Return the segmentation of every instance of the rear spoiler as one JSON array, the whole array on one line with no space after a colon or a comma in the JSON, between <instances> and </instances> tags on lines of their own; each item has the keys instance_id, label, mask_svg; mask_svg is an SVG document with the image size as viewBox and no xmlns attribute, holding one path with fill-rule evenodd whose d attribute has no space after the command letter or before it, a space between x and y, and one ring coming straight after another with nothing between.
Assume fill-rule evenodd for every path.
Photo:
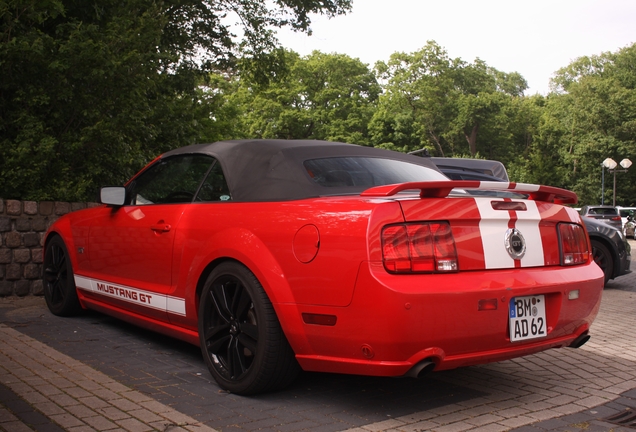
<instances>
[{"instance_id":1,"label":"rear spoiler","mask_svg":"<svg viewBox=\"0 0 636 432\"><path fill-rule=\"evenodd\" d=\"M524 194L531 200L549 202L560 204L575 204L579 201L575 192L555 187L531 184L508 182L464 180L454 181L450 181L411 182L373 187L362 192L360 196L369 197L385 197L392 196L400 192L408 190L419 190L421 198L431 197L432 198L440 198L447 197L453 189L501 191Z\"/></svg>"}]
</instances>

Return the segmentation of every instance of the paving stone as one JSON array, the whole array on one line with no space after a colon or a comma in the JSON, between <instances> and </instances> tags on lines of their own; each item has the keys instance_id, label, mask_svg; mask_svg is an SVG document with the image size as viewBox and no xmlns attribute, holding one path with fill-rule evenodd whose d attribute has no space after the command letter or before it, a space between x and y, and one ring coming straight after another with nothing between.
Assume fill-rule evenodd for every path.
<instances>
[{"instance_id":1,"label":"paving stone","mask_svg":"<svg viewBox=\"0 0 636 432\"><path fill-rule=\"evenodd\" d=\"M113 422L106 418L107 417L96 415L98 416L88 417L82 418L82 420L92 427L100 431L110 430L115 429L117 425Z\"/></svg>"},{"instance_id":2,"label":"paving stone","mask_svg":"<svg viewBox=\"0 0 636 432\"><path fill-rule=\"evenodd\" d=\"M497 422L498 424L506 426L510 428L515 428L534 423L538 420L527 416L521 415L513 417L506 418Z\"/></svg>"},{"instance_id":3,"label":"paving stone","mask_svg":"<svg viewBox=\"0 0 636 432\"><path fill-rule=\"evenodd\" d=\"M116 421L117 424L123 428L128 431L135 432L142 432L149 431L153 430L153 427L145 424L136 419L130 418ZM167 430L172 430L172 428L171 428Z\"/></svg>"},{"instance_id":4,"label":"paving stone","mask_svg":"<svg viewBox=\"0 0 636 432\"><path fill-rule=\"evenodd\" d=\"M74 405L70 405L63 408L71 414L82 420L87 417L93 417L97 415L97 413L85 405L81 404Z\"/></svg>"},{"instance_id":5,"label":"paving stone","mask_svg":"<svg viewBox=\"0 0 636 432\"><path fill-rule=\"evenodd\" d=\"M119 427L111 419L92 410L88 406L79 404L68 394L63 392L58 386L71 393L75 392L81 395L81 400L95 406L106 405L111 408L110 415L115 416L113 410L118 410L86 389L74 386L71 382L60 377L54 370L66 371L58 361L65 365L77 363L46 346L5 327L0 323L0 358L4 357L6 361L0 361L0 381L12 385L12 391L21 392L28 397L37 394L42 395L36 399L38 411L34 411L25 401L23 410L28 412L27 422L54 422L66 430L114 430L141 431L154 429L145 423L126 414L117 416L121 423ZM192 418L157 404L155 407L188 425L192 425L194 431L198 422ZM129 400L121 398L139 410L135 414L146 422L161 420L160 416L135 404ZM98 384L93 385L82 382L83 387L91 387L93 392L99 393L105 397L112 397L116 394ZM79 363L76 371L81 370L98 381L107 382L111 381L94 370L87 369ZM127 387L111 386L125 391L126 397L148 402L149 398L144 395L137 395ZM6 352L24 367L9 366L14 362L7 358ZM64 405L65 409L50 401L43 395L48 395ZM11 423L9 431L18 430L22 424L18 421L15 426ZM0 390L0 414L9 412L2 409L3 398ZM48 425L38 427L38 432L49 432ZM27 367L37 372L39 376L32 373ZM43 377L48 377L51 381L44 381ZM7 423L0 424L0 428L4 428ZM12 417L3 419L13 422ZM52 430L61 432L60 428ZM21 350L16 351L14 346ZM197 428L203 430L207 428Z\"/></svg>"},{"instance_id":6,"label":"paving stone","mask_svg":"<svg viewBox=\"0 0 636 432\"><path fill-rule=\"evenodd\" d=\"M38 404L38 410L49 416L60 414L65 414L68 412L62 408L58 405L53 402L44 402L46 403L42 403Z\"/></svg>"},{"instance_id":7,"label":"paving stone","mask_svg":"<svg viewBox=\"0 0 636 432\"><path fill-rule=\"evenodd\" d=\"M50 418L64 428L68 428L85 425L85 423L70 414L64 413L66 414L59 414L51 415Z\"/></svg>"},{"instance_id":8,"label":"paving stone","mask_svg":"<svg viewBox=\"0 0 636 432\"><path fill-rule=\"evenodd\" d=\"M69 387L71 388L66 388L65 387L64 392L77 399L91 396L91 393L79 387Z\"/></svg>"},{"instance_id":9,"label":"paving stone","mask_svg":"<svg viewBox=\"0 0 636 432\"><path fill-rule=\"evenodd\" d=\"M17 432L33 432L33 429L32 429L24 424L23 422L19 421L8 421L10 422L0 423L0 427L2 427L4 431Z\"/></svg>"},{"instance_id":10,"label":"paving stone","mask_svg":"<svg viewBox=\"0 0 636 432\"><path fill-rule=\"evenodd\" d=\"M93 428L87 425L83 425L79 426L73 427L67 429L68 432L95 432L97 431ZM109 432L115 432L118 430L114 429L113 429L108 431Z\"/></svg>"},{"instance_id":11,"label":"paving stone","mask_svg":"<svg viewBox=\"0 0 636 432\"><path fill-rule=\"evenodd\" d=\"M460 422L456 423L446 425L436 426L429 429L433 432L461 432L469 430L474 430L475 426L472 424L464 422Z\"/></svg>"},{"instance_id":12,"label":"paving stone","mask_svg":"<svg viewBox=\"0 0 636 432\"><path fill-rule=\"evenodd\" d=\"M508 428L502 425L496 424L489 424L476 428L470 430L473 432L503 432L508 430Z\"/></svg>"},{"instance_id":13,"label":"paving stone","mask_svg":"<svg viewBox=\"0 0 636 432\"><path fill-rule=\"evenodd\" d=\"M130 414L119 409L114 407L109 407L105 408L100 408L96 410L99 413L112 420L120 420L131 417Z\"/></svg>"}]
</instances>

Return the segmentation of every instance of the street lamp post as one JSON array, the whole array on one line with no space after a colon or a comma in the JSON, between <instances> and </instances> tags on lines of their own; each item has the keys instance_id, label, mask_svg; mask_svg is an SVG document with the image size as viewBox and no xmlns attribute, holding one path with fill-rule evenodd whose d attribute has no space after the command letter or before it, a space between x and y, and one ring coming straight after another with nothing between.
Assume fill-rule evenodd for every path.
<instances>
[{"instance_id":1,"label":"street lamp post","mask_svg":"<svg viewBox=\"0 0 636 432\"><path fill-rule=\"evenodd\" d=\"M628 168L631 167L632 163L629 159L626 158L621 161L620 166L624 169L620 170L616 169L618 163L611 158L607 158L603 161L602 166L608 168L608 171L613 174L613 205L615 208L616 190L616 172L627 172ZM602 168L602 183L603 181L602 190L602 204L604 204L604 169Z\"/></svg>"},{"instance_id":2,"label":"street lamp post","mask_svg":"<svg viewBox=\"0 0 636 432\"><path fill-rule=\"evenodd\" d=\"M604 163L605 162L601 163L602 171L602 184L601 201L601 205L604 205L604 171L605 167Z\"/></svg>"}]
</instances>

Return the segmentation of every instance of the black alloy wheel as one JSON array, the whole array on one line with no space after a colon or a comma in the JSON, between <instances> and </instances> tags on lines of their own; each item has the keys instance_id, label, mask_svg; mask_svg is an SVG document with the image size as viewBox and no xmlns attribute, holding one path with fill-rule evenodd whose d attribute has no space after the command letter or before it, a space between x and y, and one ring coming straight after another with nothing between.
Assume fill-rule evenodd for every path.
<instances>
[{"instance_id":1,"label":"black alloy wheel","mask_svg":"<svg viewBox=\"0 0 636 432\"><path fill-rule=\"evenodd\" d=\"M202 291L199 308L199 334L202 353L209 370L219 385L224 389L237 394L247 395L280 389L290 384L298 374L299 367L282 330L273 307L261 285L253 274L242 265L234 262L227 262L219 265L209 276Z\"/></svg>"},{"instance_id":2,"label":"black alloy wheel","mask_svg":"<svg viewBox=\"0 0 636 432\"><path fill-rule=\"evenodd\" d=\"M43 266L43 278L44 294L47 305L52 314L59 316L70 316L78 314L82 309L78 299L71 262L67 249L62 239L58 236L54 236L47 244L44 257Z\"/></svg>"},{"instance_id":3,"label":"black alloy wheel","mask_svg":"<svg viewBox=\"0 0 636 432\"><path fill-rule=\"evenodd\" d=\"M604 286L612 278L614 262L611 254L607 247L600 242L592 239L592 250L593 258L596 263L601 269L604 273Z\"/></svg>"}]
</instances>

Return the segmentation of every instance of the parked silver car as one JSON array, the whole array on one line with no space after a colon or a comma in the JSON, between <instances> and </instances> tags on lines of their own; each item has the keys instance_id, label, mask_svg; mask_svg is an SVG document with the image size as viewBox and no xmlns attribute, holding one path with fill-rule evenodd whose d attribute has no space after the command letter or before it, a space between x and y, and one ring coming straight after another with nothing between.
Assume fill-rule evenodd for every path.
<instances>
[{"instance_id":1,"label":"parked silver car","mask_svg":"<svg viewBox=\"0 0 636 432\"><path fill-rule=\"evenodd\" d=\"M596 219L605 223L617 229L622 231L622 222L621 217L617 208L612 206L597 205L599 206L585 206L581 208L580 212L581 216Z\"/></svg>"},{"instance_id":2,"label":"parked silver car","mask_svg":"<svg viewBox=\"0 0 636 432\"><path fill-rule=\"evenodd\" d=\"M622 225L624 229L627 222L629 221L627 219L629 215L630 216L632 217L632 221L633 223L634 216L636 213L636 207L626 207L619 206L615 207L617 208L621 217Z\"/></svg>"}]
</instances>

